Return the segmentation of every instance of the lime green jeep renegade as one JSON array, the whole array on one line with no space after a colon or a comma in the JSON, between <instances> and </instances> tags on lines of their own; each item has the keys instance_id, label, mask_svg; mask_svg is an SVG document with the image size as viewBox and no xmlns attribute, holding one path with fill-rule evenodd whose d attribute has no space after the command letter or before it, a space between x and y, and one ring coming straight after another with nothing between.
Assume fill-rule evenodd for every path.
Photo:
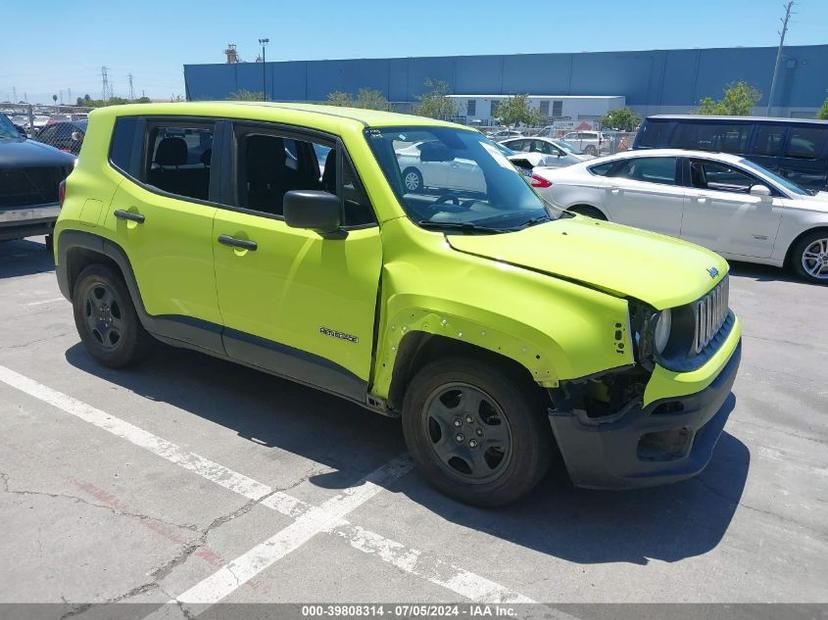
<instances>
[{"instance_id":1,"label":"lime green jeep renegade","mask_svg":"<svg viewBox=\"0 0 828 620\"><path fill-rule=\"evenodd\" d=\"M113 107L93 112L76 168L65 183L61 213L54 233L57 274L62 293L72 301L77 329L90 355L106 366L121 367L141 359L154 339L221 357L329 392L388 416L399 416L412 458L428 481L449 495L479 505L505 504L532 490L559 454L574 485L596 488L627 488L676 481L698 474L708 462L731 409L726 403L740 360L740 322L728 308L728 263L705 249L659 235L559 211L542 201L494 143L473 129L413 116L315 105L244 103L187 103Z\"/></svg>"}]
</instances>

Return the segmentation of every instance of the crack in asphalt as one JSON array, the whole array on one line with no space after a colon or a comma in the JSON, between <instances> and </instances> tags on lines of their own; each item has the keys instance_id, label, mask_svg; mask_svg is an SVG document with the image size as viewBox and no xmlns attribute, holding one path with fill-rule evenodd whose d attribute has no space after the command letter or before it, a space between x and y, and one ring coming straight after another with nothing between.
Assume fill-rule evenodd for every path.
<instances>
[{"instance_id":1,"label":"crack in asphalt","mask_svg":"<svg viewBox=\"0 0 828 620\"><path fill-rule=\"evenodd\" d=\"M45 342L47 342L56 338L63 337L75 332L63 332L58 334L53 334L47 337L33 340L24 343L12 345L8 345L0 347L0 351L21 349L33 345Z\"/></svg>"},{"instance_id":2,"label":"crack in asphalt","mask_svg":"<svg viewBox=\"0 0 828 620\"><path fill-rule=\"evenodd\" d=\"M37 496L58 499L66 499L94 508L103 509L107 510L116 515L130 518L134 518L143 521L152 521L180 529L184 529L190 531L198 531L198 526L194 524L180 524L169 521L141 513L136 513L127 511L119 510L109 505L91 502L82 497L70 494L56 493L41 491L10 489L9 476L7 473L0 472L0 480L3 486L2 491L7 494L26 496Z\"/></svg>"}]
</instances>

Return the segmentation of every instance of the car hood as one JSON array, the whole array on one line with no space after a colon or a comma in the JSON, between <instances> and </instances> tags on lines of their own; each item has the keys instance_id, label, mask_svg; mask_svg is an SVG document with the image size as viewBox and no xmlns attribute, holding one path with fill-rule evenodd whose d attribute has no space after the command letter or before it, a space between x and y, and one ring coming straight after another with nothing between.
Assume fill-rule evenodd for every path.
<instances>
[{"instance_id":1,"label":"car hood","mask_svg":"<svg viewBox=\"0 0 828 620\"><path fill-rule=\"evenodd\" d=\"M75 157L55 148L36 141L12 138L13 139L0 139L0 168L49 167L58 167L73 166Z\"/></svg>"},{"instance_id":2,"label":"car hood","mask_svg":"<svg viewBox=\"0 0 828 620\"><path fill-rule=\"evenodd\" d=\"M491 235L446 235L450 246L455 250L574 281L622 297L632 297L650 304L658 310L692 302L706 293L727 274L728 265L722 257L702 247L658 234L581 216L563 218L515 232Z\"/></svg>"}]
</instances>

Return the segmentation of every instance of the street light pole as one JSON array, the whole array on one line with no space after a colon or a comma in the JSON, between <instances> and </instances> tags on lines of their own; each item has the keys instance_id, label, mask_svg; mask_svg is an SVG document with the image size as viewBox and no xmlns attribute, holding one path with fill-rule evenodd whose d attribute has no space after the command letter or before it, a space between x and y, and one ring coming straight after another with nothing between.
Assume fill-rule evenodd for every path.
<instances>
[{"instance_id":1,"label":"street light pole","mask_svg":"<svg viewBox=\"0 0 828 620\"><path fill-rule=\"evenodd\" d=\"M782 57L784 43L786 34L788 29L788 25L794 1L790 0L785 4L785 15L782 20L782 30L779 32L780 36L780 40L777 52L768 99L766 114L767 116L771 115L774 94L777 82L779 69Z\"/></svg>"},{"instance_id":2,"label":"street light pole","mask_svg":"<svg viewBox=\"0 0 828 620\"><path fill-rule=\"evenodd\" d=\"M262 48L262 63L263 93L263 100L266 101L268 100L267 94L266 77L266 46L269 42L269 38L259 38L258 41Z\"/></svg>"}]
</instances>

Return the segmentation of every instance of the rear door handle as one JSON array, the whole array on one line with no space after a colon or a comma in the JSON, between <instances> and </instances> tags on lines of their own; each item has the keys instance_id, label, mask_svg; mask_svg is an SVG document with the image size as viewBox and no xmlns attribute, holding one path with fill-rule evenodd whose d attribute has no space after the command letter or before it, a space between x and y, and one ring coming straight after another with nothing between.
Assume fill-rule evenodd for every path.
<instances>
[{"instance_id":1,"label":"rear door handle","mask_svg":"<svg viewBox=\"0 0 828 620\"><path fill-rule=\"evenodd\" d=\"M144 223L145 219L145 216L139 213L129 211L121 209L118 209L114 211L115 218L132 221L138 223Z\"/></svg>"},{"instance_id":2,"label":"rear door handle","mask_svg":"<svg viewBox=\"0 0 828 620\"><path fill-rule=\"evenodd\" d=\"M706 196L697 196L696 199L697 202L701 203L705 203L709 200L708 199Z\"/></svg>"},{"instance_id":3,"label":"rear door handle","mask_svg":"<svg viewBox=\"0 0 828 620\"><path fill-rule=\"evenodd\" d=\"M256 251L258 247L256 241L235 238L229 235L223 234L218 237L218 242L225 245L252 251Z\"/></svg>"},{"instance_id":4,"label":"rear door handle","mask_svg":"<svg viewBox=\"0 0 828 620\"><path fill-rule=\"evenodd\" d=\"M622 190L620 189L622 188L613 187L609 189L612 194L620 194Z\"/></svg>"}]
</instances>

